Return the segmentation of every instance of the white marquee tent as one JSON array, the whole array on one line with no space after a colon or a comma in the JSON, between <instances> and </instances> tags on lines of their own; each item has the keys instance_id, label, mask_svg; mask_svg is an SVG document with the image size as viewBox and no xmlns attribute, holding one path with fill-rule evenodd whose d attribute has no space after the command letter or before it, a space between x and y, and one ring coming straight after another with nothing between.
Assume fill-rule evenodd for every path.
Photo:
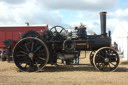
<instances>
[{"instance_id":1,"label":"white marquee tent","mask_svg":"<svg viewBox=\"0 0 128 85\"><path fill-rule=\"evenodd\" d=\"M128 23L122 23L120 24L121 23L117 24L114 31L112 35L112 42L114 42L114 41L118 44L118 48L120 57L124 60L128 60Z\"/></svg>"}]
</instances>

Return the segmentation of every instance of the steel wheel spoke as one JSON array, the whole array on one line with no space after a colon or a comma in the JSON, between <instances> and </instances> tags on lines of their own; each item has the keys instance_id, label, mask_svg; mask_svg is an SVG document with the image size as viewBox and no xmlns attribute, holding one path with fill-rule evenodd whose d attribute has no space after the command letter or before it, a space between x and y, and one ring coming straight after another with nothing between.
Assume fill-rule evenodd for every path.
<instances>
[{"instance_id":1,"label":"steel wheel spoke","mask_svg":"<svg viewBox=\"0 0 128 85\"><path fill-rule=\"evenodd\" d=\"M107 58L108 57L107 54L107 49L105 52L105 57Z\"/></svg>"},{"instance_id":2,"label":"steel wheel spoke","mask_svg":"<svg viewBox=\"0 0 128 85\"><path fill-rule=\"evenodd\" d=\"M111 67L109 63L108 66L109 64L109 69L111 69Z\"/></svg>"},{"instance_id":3,"label":"steel wheel spoke","mask_svg":"<svg viewBox=\"0 0 128 85\"><path fill-rule=\"evenodd\" d=\"M40 68L38 64L38 62L34 62L36 63L36 66L39 70Z\"/></svg>"},{"instance_id":4,"label":"steel wheel spoke","mask_svg":"<svg viewBox=\"0 0 128 85\"><path fill-rule=\"evenodd\" d=\"M106 66L104 63L102 70L104 70Z\"/></svg>"},{"instance_id":5,"label":"steel wheel spoke","mask_svg":"<svg viewBox=\"0 0 128 85\"><path fill-rule=\"evenodd\" d=\"M35 57L35 60L39 63L41 64L43 61L40 59Z\"/></svg>"},{"instance_id":6,"label":"steel wheel spoke","mask_svg":"<svg viewBox=\"0 0 128 85\"><path fill-rule=\"evenodd\" d=\"M27 55L21 55L23 54L19 55L15 55L18 57L23 57Z\"/></svg>"},{"instance_id":7,"label":"steel wheel spoke","mask_svg":"<svg viewBox=\"0 0 128 85\"><path fill-rule=\"evenodd\" d=\"M31 63L29 63L29 69L28 67L27 71L30 71L31 67Z\"/></svg>"},{"instance_id":8,"label":"steel wheel spoke","mask_svg":"<svg viewBox=\"0 0 128 85\"><path fill-rule=\"evenodd\" d=\"M99 52L102 54L100 55L104 55L103 51Z\"/></svg>"},{"instance_id":9,"label":"steel wheel spoke","mask_svg":"<svg viewBox=\"0 0 128 85\"><path fill-rule=\"evenodd\" d=\"M111 54L111 50L108 50L108 55L110 59L111 55L109 54Z\"/></svg>"},{"instance_id":10,"label":"steel wheel spoke","mask_svg":"<svg viewBox=\"0 0 128 85\"><path fill-rule=\"evenodd\" d=\"M110 57L110 59L116 59L116 57Z\"/></svg>"},{"instance_id":11,"label":"steel wheel spoke","mask_svg":"<svg viewBox=\"0 0 128 85\"><path fill-rule=\"evenodd\" d=\"M45 56L45 54L35 54L35 56Z\"/></svg>"},{"instance_id":12,"label":"steel wheel spoke","mask_svg":"<svg viewBox=\"0 0 128 85\"><path fill-rule=\"evenodd\" d=\"M111 62L110 62L113 66L117 66L115 65Z\"/></svg>"},{"instance_id":13,"label":"steel wheel spoke","mask_svg":"<svg viewBox=\"0 0 128 85\"><path fill-rule=\"evenodd\" d=\"M26 63L25 67L23 68L26 68L28 64Z\"/></svg>"},{"instance_id":14,"label":"steel wheel spoke","mask_svg":"<svg viewBox=\"0 0 128 85\"><path fill-rule=\"evenodd\" d=\"M37 57L40 59L44 61L45 60L47 59L41 57Z\"/></svg>"},{"instance_id":15,"label":"steel wheel spoke","mask_svg":"<svg viewBox=\"0 0 128 85\"><path fill-rule=\"evenodd\" d=\"M27 53L23 51L19 51L20 53L28 55L27 54Z\"/></svg>"},{"instance_id":16,"label":"steel wheel spoke","mask_svg":"<svg viewBox=\"0 0 128 85\"><path fill-rule=\"evenodd\" d=\"M28 48L26 43L25 42L25 47L27 51L28 52L29 52L29 48Z\"/></svg>"},{"instance_id":17,"label":"steel wheel spoke","mask_svg":"<svg viewBox=\"0 0 128 85\"><path fill-rule=\"evenodd\" d=\"M24 47L18 46L19 47L23 50L25 51L25 49L23 48Z\"/></svg>"},{"instance_id":18,"label":"steel wheel spoke","mask_svg":"<svg viewBox=\"0 0 128 85\"><path fill-rule=\"evenodd\" d=\"M41 50L42 45L38 47L37 48L34 52L35 54L40 48Z\"/></svg>"},{"instance_id":19,"label":"steel wheel spoke","mask_svg":"<svg viewBox=\"0 0 128 85\"><path fill-rule=\"evenodd\" d=\"M55 28L55 32L57 32L56 26Z\"/></svg>"},{"instance_id":20,"label":"steel wheel spoke","mask_svg":"<svg viewBox=\"0 0 128 85\"><path fill-rule=\"evenodd\" d=\"M34 42L32 42L31 51L33 51L34 46Z\"/></svg>"},{"instance_id":21,"label":"steel wheel spoke","mask_svg":"<svg viewBox=\"0 0 128 85\"><path fill-rule=\"evenodd\" d=\"M60 34L63 30L65 29L61 29Z\"/></svg>"},{"instance_id":22,"label":"steel wheel spoke","mask_svg":"<svg viewBox=\"0 0 128 85\"><path fill-rule=\"evenodd\" d=\"M105 65L103 63L102 69L104 69Z\"/></svg>"},{"instance_id":23,"label":"steel wheel spoke","mask_svg":"<svg viewBox=\"0 0 128 85\"><path fill-rule=\"evenodd\" d=\"M102 59L106 59L104 57L100 55L99 57L101 57Z\"/></svg>"}]
</instances>

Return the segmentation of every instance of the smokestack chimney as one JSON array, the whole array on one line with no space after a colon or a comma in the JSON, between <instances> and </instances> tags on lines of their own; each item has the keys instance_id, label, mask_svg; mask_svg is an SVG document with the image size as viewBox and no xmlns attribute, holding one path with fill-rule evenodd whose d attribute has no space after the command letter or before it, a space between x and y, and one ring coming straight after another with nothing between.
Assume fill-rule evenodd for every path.
<instances>
[{"instance_id":1,"label":"smokestack chimney","mask_svg":"<svg viewBox=\"0 0 128 85\"><path fill-rule=\"evenodd\" d=\"M103 37L107 36L106 29L106 16L107 12L100 12L100 16L101 28L101 35L105 36Z\"/></svg>"}]
</instances>

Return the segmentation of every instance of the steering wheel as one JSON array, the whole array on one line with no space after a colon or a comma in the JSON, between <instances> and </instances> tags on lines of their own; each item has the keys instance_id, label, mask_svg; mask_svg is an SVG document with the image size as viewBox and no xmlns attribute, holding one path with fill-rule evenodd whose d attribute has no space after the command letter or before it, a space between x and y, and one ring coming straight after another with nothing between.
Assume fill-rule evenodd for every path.
<instances>
[{"instance_id":1,"label":"steering wheel","mask_svg":"<svg viewBox=\"0 0 128 85\"><path fill-rule=\"evenodd\" d=\"M55 26L51 28L50 31L52 31L54 36L55 36L59 34L61 35L63 32L67 33L67 31L65 30L66 29L61 26Z\"/></svg>"}]
</instances>

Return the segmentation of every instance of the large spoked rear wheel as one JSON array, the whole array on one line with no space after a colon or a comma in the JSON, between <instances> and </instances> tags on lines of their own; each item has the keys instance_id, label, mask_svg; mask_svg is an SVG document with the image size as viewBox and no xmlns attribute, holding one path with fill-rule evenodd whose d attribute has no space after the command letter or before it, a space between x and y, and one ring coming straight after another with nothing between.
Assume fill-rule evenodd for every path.
<instances>
[{"instance_id":1,"label":"large spoked rear wheel","mask_svg":"<svg viewBox=\"0 0 128 85\"><path fill-rule=\"evenodd\" d=\"M47 64L49 57L49 52L47 47L43 41L37 38L27 37L29 38L25 38L19 41L16 45L13 51L13 55L14 61L17 67L21 70L27 72L34 72L38 71L43 68L45 68L43 67Z\"/></svg>"},{"instance_id":2,"label":"large spoked rear wheel","mask_svg":"<svg viewBox=\"0 0 128 85\"><path fill-rule=\"evenodd\" d=\"M117 68L119 64L120 60L118 53L112 48L108 47L102 47L104 48L100 48L99 51L98 49L94 55L93 61L94 63L95 68L101 71L108 72L115 71Z\"/></svg>"}]
</instances>

